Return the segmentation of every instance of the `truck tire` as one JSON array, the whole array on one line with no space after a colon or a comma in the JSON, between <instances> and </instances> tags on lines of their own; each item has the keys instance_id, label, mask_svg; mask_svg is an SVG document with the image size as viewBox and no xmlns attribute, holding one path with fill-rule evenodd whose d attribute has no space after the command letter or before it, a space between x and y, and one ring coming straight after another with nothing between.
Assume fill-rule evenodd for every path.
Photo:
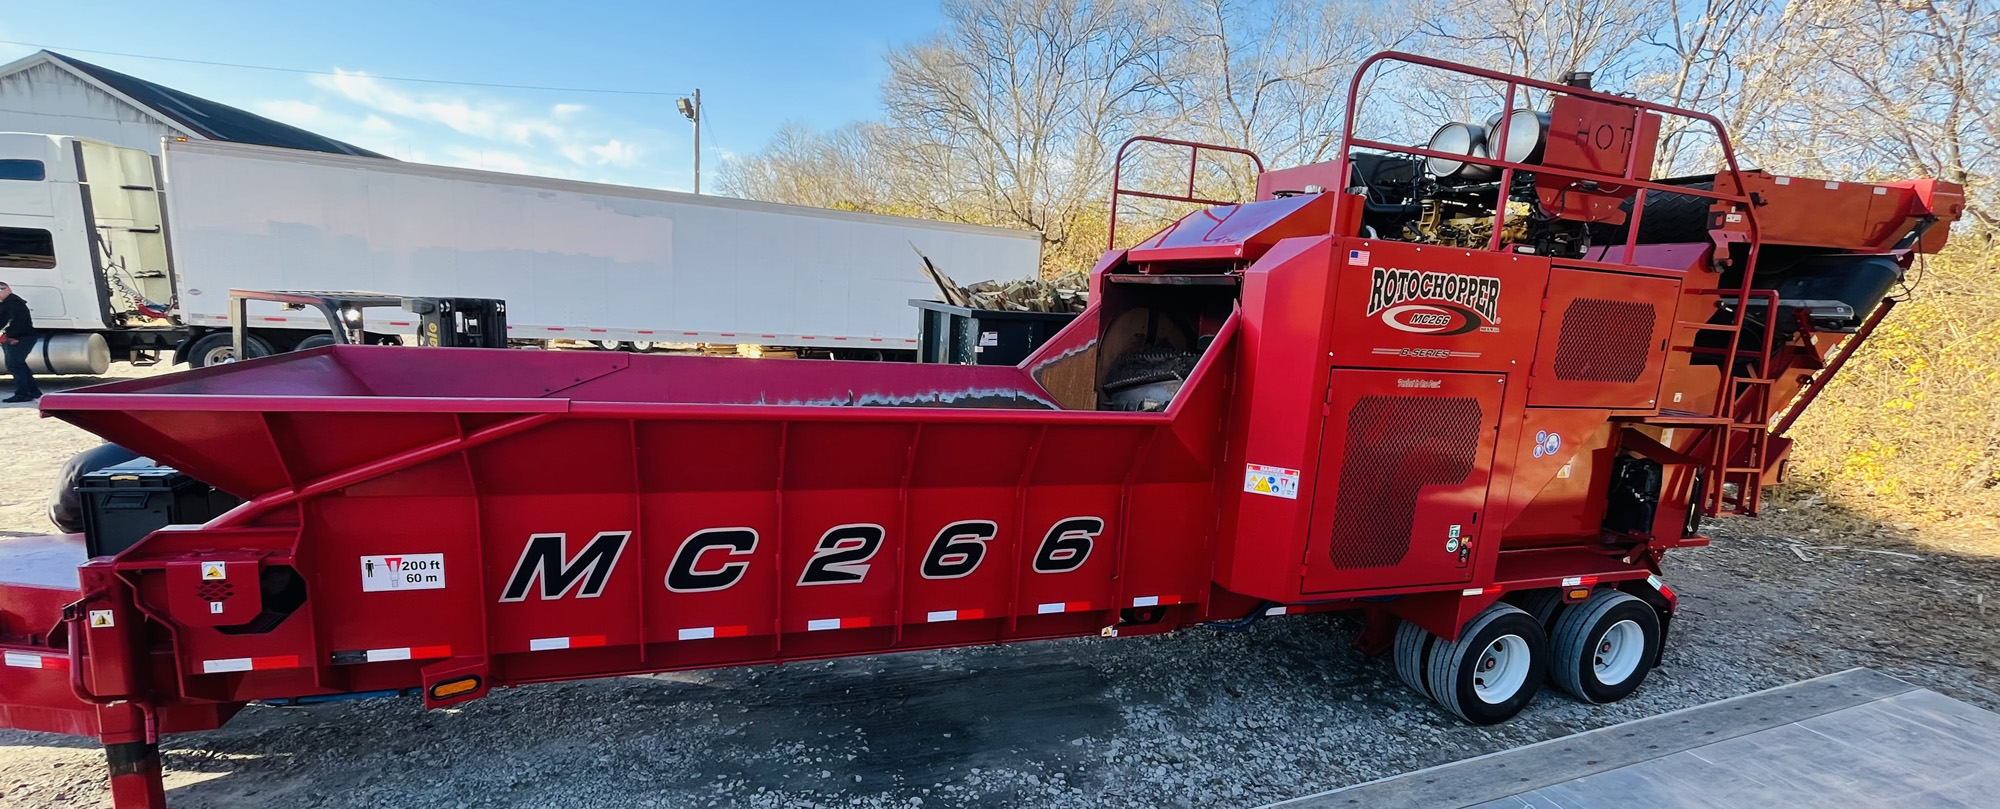
<instances>
[{"instance_id":1,"label":"truck tire","mask_svg":"<svg viewBox=\"0 0 2000 809\"><path fill-rule=\"evenodd\" d=\"M188 352L188 361L191 368L200 368L236 360L232 333L227 332L213 332L196 340ZM270 356L274 352L270 342L251 333L244 338L245 353L251 358Z\"/></svg>"},{"instance_id":2,"label":"truck tire","mask_svg":"<svg viewBox=\"0 0 2000 809\"><path fill-rule=\"evenodd\" d=\"M1600 589L1584 602L1567 610L1557 623L1552 643L1552 680L1560 688L1584 702L1598 704L1616 701L1632 693L1643 682L1659 655L1662 636L1655 608L1628 594L1612 589Z\"/></svg>"},{"instance_id":3,"label":"truck tire","mask_svg":"<svg viewBox=\"0 0 2000 809\"><path fill-rule=\"evenodd\" d=\"M297 351L304 351L325 346L336 345L337 341L332 334L314 334L304 338L298 342L292 350Z\"/></svg>"},{"instance_id":4,"label":"truck tire","mask_svg":"<svg viewBox=\"0 0 2000 809\"><path fill-rule=\"evenodd\" d=\"M1495 602L1469 621L1456 642L1434 641L1427 656L1426 679L1432 698L1448 711L1475 725L1491 725L1513 718L1533 699L1546 675L1548 653L1545 633L1532 616L1512 605Z\"/></svg>"},{"instance_id":5,"label":"truck tire","mask_svg":"<svg viewBox=\"0 0 2000 809\"><path fill-rule=\"evenodd\" d=\"M83 531L82 499L77 489L84 475L141 457L135 452L108 442L93 448L76 453L64 465L58 475L57 483L51 493L48 506L48 518L63 533L78 533Z\"/></svg>"},{"instance_id":6,"label":"truck tire","mask_svg":"<svg viewBox=\"0 0 2000 809\"><path fill-rule=\"evenodd\" d=\"M1412 623L1404 620L1398 628L1392 649L1392 658L1399 679L1421 695L1430 696L1425 680L1424 670L1427 653L1436 636Z\"/></svg>"},{"instance_id":7,"label":"truck tire","mask_svg":"<svg viewBox=\"0 0 2000 809\"><path fill-rule=\"evenodd\" d=\"M1554 637L1555 623L1563 610L1563 592L1559 589L1545 588L1541 589L1519 591L1503 596L1504 601L1517 607L1532 616L1542 626L1549 637Z\"/></svg>"}]
</instances>

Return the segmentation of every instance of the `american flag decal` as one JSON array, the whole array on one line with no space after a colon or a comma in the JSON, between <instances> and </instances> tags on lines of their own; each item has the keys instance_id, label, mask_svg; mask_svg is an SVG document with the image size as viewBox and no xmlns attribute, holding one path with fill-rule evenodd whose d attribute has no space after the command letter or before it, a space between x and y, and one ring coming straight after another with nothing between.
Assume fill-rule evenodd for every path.
<instances>
[{"instance_id":1,"label":"american flag decal","mask_svg":"<svg viewBox=\"0 0 2000 809\"><path fill-rule=\"evenodd\" d=\"M1354 266L1367 266L1370 261L1370 255L1369 251L1352 249L1348 251L1347 264Z\"/></svg>"}]
</instances>

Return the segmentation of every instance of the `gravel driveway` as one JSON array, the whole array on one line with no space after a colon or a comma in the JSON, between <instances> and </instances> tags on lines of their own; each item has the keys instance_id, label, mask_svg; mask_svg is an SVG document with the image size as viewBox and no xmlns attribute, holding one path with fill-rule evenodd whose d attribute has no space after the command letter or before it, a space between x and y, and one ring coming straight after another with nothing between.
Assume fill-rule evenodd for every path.
<instances>
[{"instance_id":1,"label":"gravel driveway","mask_svg":"<svg viewBox=\"0 0 2000 809\"><path fill-rule=\"evenodd\" d=\"M169 798L175 807L590 807L1250 807L1856 667L1868 666L1986 708L2000 704L2000 577L2000 536L1955 537L1953 553L1884 527L1837 534L1809 510L1717 525L1714 547L1673 554L1667 579L1684 597L1666 662L1632 698L1611 706L1583 706L1549 689L1515 721L1493 728L1467 727L1401 686L1388 666L1352 651L1354 623L1326 615L1269 619L1240 634L1197 629L1152 639L1074 640L540 686L502 692L459 709L425 712L414 698L247 710L224 729L166 740ZM0 807L108 806L102 754L91 740L0 730ZM22 407L0 408L0 536L46 531L39 504L56 465L93 439Z\"/></svg>"}]
</instances>

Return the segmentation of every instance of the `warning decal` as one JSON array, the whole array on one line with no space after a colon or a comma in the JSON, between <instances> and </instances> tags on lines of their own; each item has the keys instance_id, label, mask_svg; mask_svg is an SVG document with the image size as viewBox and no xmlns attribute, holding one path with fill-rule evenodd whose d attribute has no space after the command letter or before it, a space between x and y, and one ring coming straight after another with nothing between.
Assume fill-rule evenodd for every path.
<instances>
[{"instance_id":1,"label":"warning decal","mask_svg":"<svg viewBox=\"0 0 2000 809\"><path fill-rule=\"evenodd\" d=\"M91 628L110 628L115 625L114 612L108 609L95 609L88 612L89 624Z\"/></svg>"},{"instance_id":2,"label":"warning decal","mask_svg":"<svg viewBox=\"0 0 2000 809\"><path fill-rule=\"evenodd\" d=\"M442 589L446 586L443 553L360 556L362 591L369 592Z\"/></svg>"},{"instance_id":3,"label":"warning decal","mask_svg":"<svg viewBox=\"0 0 2000 809\"><path fill-rule=\"evenodd\" d=\"M218 580L226 578L226 565L222 562L203 561L201 565L201 580Z\"/></svg>"},{"instance_id":4,"label":"warning decal","mask_svg":"<svg viewBox=\"0 0 2000 809\"><path fill-rule=\"evenodd\" d=\"M1287 468L1254 464L1246 464L1244 492L1260 494L1288 499L1297 499L1299 486L1299 471Z\"/></svg>"}]
</instances>

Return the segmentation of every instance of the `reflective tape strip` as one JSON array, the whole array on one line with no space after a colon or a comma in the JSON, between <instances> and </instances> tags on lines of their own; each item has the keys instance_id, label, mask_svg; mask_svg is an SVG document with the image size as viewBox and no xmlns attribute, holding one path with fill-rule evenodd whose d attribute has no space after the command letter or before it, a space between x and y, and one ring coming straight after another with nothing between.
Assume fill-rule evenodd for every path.
<instances>
[{"instance_id":1,"label":"reflective tape strip","mask_svg":"<svg viewBox=\"0 0 2000 809\"><path fill-rule=\"evenodd\" d=\"M985 614L983 609L964 609L962 610L954 610L932 611L927 613L927 622L946 622L962 620L976 620L984 618Z\"/></svg>"},{"instance_id":2,"label":"reflective tape strip","mask_svg":"<svg viewBox=\"0 0 2000 809\"><path fill-rule=\"evenodd\" d=\"M1462 596L1477 596L1481 595L1501 592L1502 587L1498 585L1482 588L1469 588L1462 590Z\"/></svg>"},{"instance_id":3,"label":"reflective tape strip","mask_svg":"<svg viewBox=\"0 0 2000 809\"><path fill-rule=\"evenodd\" d=\"M865 617L844 618L812 619L807 622L807 631L816 631L868 627L871 623L870 619Z\"/></svg>"},{"instance_id":4,"label":"reflective tape strip","mask_svg":"<svg viewBox=\"0 0 2000 809\"><path fill-rule=\"evenodd\" d=\"M1560 586L1565 587L1594 586L1600 578L1596 576L1579 576L1577 577L1567 577L1561 580Z\"/></svg>"},{"instance_id":5,"label":"reflective tape strip","mask_svg":"<svg viewBox=\"0 0 2000 809\"><path fill-rule=\"evenodd\" d=\"M693 640L732 637L741 637L748 634L747 626L717 626L685 628L678 630L677 636L678 640Z\"/></svg>"},{"instance_id":6,"label":"reflective tape strip","mask_svg":"<svg viewBox=\"0 0 2000 809\"><path fill-rule=\"evenodd\" d=\"M379 649L336 651L331 654L331 663L336 664L347 664L447 658L451 656L451 649L447 644L421 647L403 647Z\"/></svg>"},{"instance_id":7,"label":"reflective tape strip","mask_svg":"<svg viewBox=\"0 0 2000 809\"><path fill-rule=\"evenodd\" d=\"M1181 597L1177 595L1169 595L1167 596L1149 596L1135 597L1132 602L1132 607L1146 607L1164 605L1173 605L1181 603Z\"/></svg>"},{"instance_id":8,"label":"reflective tape strip","mask_svg":"<svg viewBox=\"0 0 2000 809\"><path fill-rule=\"evenodd\" d=\"M1089 611L1091 602L1055 602L1040 604L1037 608L1037 614L1051 614L1069 612Z\"/></svg>"},{"instance_id":9,"label":"reflective tape strip","mask_svg":"<svg viewBox=\"0 0 2000 809\"><path fill-rule=\"evenodd\" d=\"M4 653L4 665L10 667L37 669L67 669L69 665L69 659L65 656L8 651Z\"/></svg>"},{"instance_id":10,"label":"reflective tape strip","mask_svg":"<svg viewBox=\"0 0 2000 809\"><path fill-rule=\"evenodd\" d=\"M1664 583L1662 579L1656 575L1649 575L1646 578L1646 582L1657 590L1664 588Z\"/></svg>"},{"instance_id":11,"label":"reflective tape strip","mask_svg":"<svg viewBox=\"0 0 2000 809\"><path fill-rule=\"evenodd\" d=\"M1288 607L1284 606L1275 606L1265 610L1264 615L1269 616L1279 616L1288 614Z\"/></svg>"},{"instance_id":12,"label":"reflective tape strip","mask_svg":"<svg viewBox=\"0 0 2000 809\"><path fill-rule=\"evenodd\" d=\"M202 671L206 674L294 668L300 667L299 657L295 655L209 660L202 662Z\"/></svg>"},{"instance_id":13,"label":"reflective tape strip","mask_svg":"<svg viewBox=\"0 0 2000 809\"><path fill-rule=\"evenodd\" d=\"M604 635L593 635L591 636L574 636L531 639L529 643L529 651L560 650L578 648L601 647L606 645L608 638Z\"/></svg>"}]
</instances>

